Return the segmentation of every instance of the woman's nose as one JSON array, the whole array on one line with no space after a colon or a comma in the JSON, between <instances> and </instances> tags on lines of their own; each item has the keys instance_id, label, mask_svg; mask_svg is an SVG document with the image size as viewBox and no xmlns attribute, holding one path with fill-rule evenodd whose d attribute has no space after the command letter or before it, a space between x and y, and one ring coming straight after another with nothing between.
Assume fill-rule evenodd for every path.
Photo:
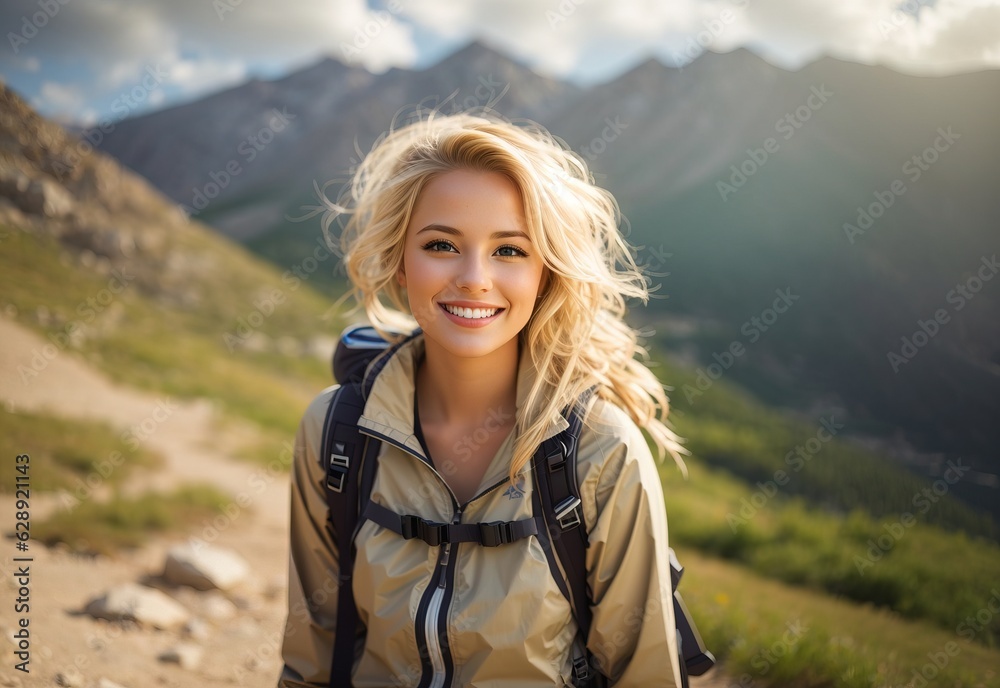
<instances>
[{"instance_id":1,"label":"woman's nose","mask_svg":"<svg viewBox=\"0 0 1000 688\"><path fill-rule=\"evenodd\" d=\"M462 262L462 266L455 284L460 288L470 292L489 291L492 287L488 257L468 256Z\"/></svg>"}]
</instances>

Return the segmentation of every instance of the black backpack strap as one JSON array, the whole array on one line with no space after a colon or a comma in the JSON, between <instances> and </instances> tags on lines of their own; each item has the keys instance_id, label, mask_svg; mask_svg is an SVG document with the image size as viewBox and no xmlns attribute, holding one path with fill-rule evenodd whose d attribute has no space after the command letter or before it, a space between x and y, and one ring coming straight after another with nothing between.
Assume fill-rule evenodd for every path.
<instances>
[{"instance_id":1,"label":"black backpack strap","mask_svg":"<svg viewBox=\"0 0 1000 688\"><path fill-rule=\"evenodd\" d=\"M374 335L362 348L363 354L352 363L353 369L331 399L324 425L321 460L326 471L325 488L329 520L336 539L339 572L337 617L329 685L351 685L358 623L358 615L353 593L354 541L362 520L358 517L370 499L381 442L361 433L358 424L370 391L378 374L398 348L420 333L419 329L394 346L380 346ZM364 375L370 358L377 358L368 374ZM353 346L352 342L344 340L344 345Z\"/></svg>"},{"instance_id":2,"label":"black backpack strap","mask_svg":"<svg viewBox=\"0 0 1000 688\"><path fill-rule=\"evenodd\" d=\"M586 564L587 535L579 513L580 495L576 472L576 461L582 418L595 387L581 395L579 404L569 412L570 427L559 435L545 442L536 454L533 464L537 485L535 509L541 504L552 538L552 548L542 541L547 553L554 551L563 567L569 584L569 595L556 564L550 559L550 568L563 593L571 601L585 647L591 622ZM702 675L715 665L715 658L706 648L677 589L683 570L671 547L669 553L682 688L687 688L689 675ZM606 686L606 678L592 668L592 659L588 650L587 657L574 659L574 686Z\"/></svg>"},{"instance_id":3,"label":"black backpack strap","mask_svg":"<svg viewBox=\"0 0 1000 688\"><path fill-rule=\"evenodd\" d=\"M422 333L422 330L418 328L405 338L393 345L387 347L382 353L378 354L370 364L368 369L363 376L362 385L362 393L366 400L374 384L375 380L390 360L401 347Z\"/></svg>"},{"instance_id":4,"label":"black backpack strap","mask_svg":"<svg viewBox=\"0 0 1000 688\"><path fill-rule=\"evenodd\" d=\"M577 483L576 460L584 413L596 388L591 386L568 411L569 427L561 433L544 441L536 453L532 463L536 487L532 495L536 512L539 508L546 522L551 548L543 541L553 575L558 585L571 603L585 645L591 623L590 598L587 587L586 564L587 535L583 522L579 487ZM583 686L602 685L602 678L593 671L589 657L574 658L574 685ZM565 570L568 589L561 572L551 556L553 551Z\"/></svg>"},{"instance_id":5,"label":"black backpack strap","mask_svg":"<svg viewBox=\"0 0 1000 688\"><path fill-rule=\"evenodd\" d=\"M326 470L325 491L329 512L328 516L337 545L339 570L337 620L331 668L331 685L349 685L353 667L358 616L353 596L352 581L354 559L353 540L358 521L359 500L358 477L370 439L361 434L357 424L365 405L359 384L344 384L336 391L331 400L324 425L321 460ZM376 455L378 443L371 441L375 448Z\"/></svg>"},{"instance_id":6,"label":"black backpack strap","mask_svg":"<svg viewBox=\"0 0 1000 688\"><path fill-rule=\"evenodd\" d=\"M714 666L716 659L706 648L702 639L678 590L678 586L683 573L683 568L680 564L673 549L669 548L673 597L673 603L678 640L678 650L681 659L682 679L686 688L687 684L687 675L698 676L702 675Z\"/></svg>"}]
</instances>

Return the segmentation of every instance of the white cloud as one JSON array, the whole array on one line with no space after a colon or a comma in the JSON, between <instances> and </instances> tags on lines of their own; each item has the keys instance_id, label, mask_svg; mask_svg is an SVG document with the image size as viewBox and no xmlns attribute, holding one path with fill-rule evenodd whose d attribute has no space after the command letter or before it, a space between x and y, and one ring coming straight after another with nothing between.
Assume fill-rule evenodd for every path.
<instances>
[{"instance_id":1,"label":"white cloud","mask_svg":"<svg viewBox=\"0 0 1000 688\"><path fill-rule=\"evenodd\" d=\"M699 0L594 2L583 0L512 0L502 3L480 0L444 4L433 0L407 0L404 12L415 22L447 39L480 37L537 68L557 76L578 76L582 69L606 70L608 77L650 52L676 64L692 46L724 52L744 45L781 67L796 69L825 54L868 63L878 62L916 73L952 71L987 65L998 66L996 56L1000 48L1000 4L995 0L871 0ZM898 11L912 4L910 15Z\"/></svg>"},{"instance_id":2,"label":"white cloud","mask_svg":"<svg viewBox=\"0 0 1000 688\"><path fill-rule=\"evenodd\" d=\"M64 84L48 81L44 81L41 85L38 96L32 100L33 107L51 114L52 117L61 121L71 121L76 120L86 101L84 90L80 85Z\"/></svg>"},{"instance_id":3,"label":"white cloud","mask_svg":"<svg viewBox=\"0 0 1000 688\"><path fill-rule=\"evenodd\" d=\"M616 0L525 0L444 2L440 0L379 0L379 10L373 10L365 0L290 0L282 4L230 0L93 0L60 4L60 9L17 54L0 54L0 69L30 86L45 111L67 113L82 106L100 109L137 85L150 66L170 75L148 102L155 105L172 96L190 97L232 85L261 69L274 74L312 62L325 53L379 73L392 66L410 67L418 62L418 39L456 45L478 38L543 73L588 82L611 78L651 54L669 63L687 62L702 49L724 52L744 45L779 66L796 69L824 54L870 64L879 63L914 73L940 73L1000 66L1000 0ZM20 26L24 13L14 2L0 4L0 25ZM66 83L80 84L84 91L74 93Z\"/></svg>"},{"instance_id":4,"label":"white cloud","mask_svg":"<svg viewBox=\"0 0 1000 688\"><path fill-rule=\"evenodd\" d=\"M981 2L952 2L921 9L919 23L907 23L900 31L889 34L889 39L904 49L909 48L909 53L905 56L910 59L923 59L933 63L938 70L961 69L989 64L1000 67L1000 61L996 60L995 53L1000 47L1000 4ZM887 54L886 59L891 62L893 56Z\"/></svg>"},{"instance_id":5,"label":"white cloud","mask_svg":"<svg viewBox=\"0 0 1000 688\"><path fill-rule=\"evenodd\" d=\"M195 94L242 82L247 78L246 64L240 59L223 60L205 59L183 59L176 55L172 55L163 63L163 71L167 74L165 82L177 87L183 92Z\"/></svg>"},{"instance_id":6,"label":"white cloud","mask_svg":"<svg viewBox=\"0 0 1000 688\"><path fill-rule=\"evenodd\" d=\"M355 62L374 71L413 64L418 56L410 25L389 13L371 11L364 0L302 0L280 4L225 0L173 0L169 3L152 0L91 0L60 5L60 9L21 51L23 57L3 56L3 60L25 73L27 60L45 56L46 67L88 71L87 88L91 105L109 103L138 84L149 66L171 74L163 86L189 96L225 87L245 78L251 69L263 67L273 70L314 60L326 53L344 60L346 48ZM20 24L22 11L11 3L4 3L0 10L0 26ZM52 97L38 96L43 108L52 107Z\"/></svg>"},{"instance_id":7,"label":"white cloud","mask_svg":"<svg viewBox=\"0 0 1000 688\"><path fill-rule=\"evenodd\" d=\"M364 0L302 0L292 3L257 3L243 2L234 6L231 11L216 13L211 4L200 0L181 0L172 6L164 16L172 22L183 22L186 29L184 37L187 42L211 46L216 53L252 56L258 59L300 62L311 59L321 53L332 54L344 60L344 45L357 50L356 61L376 72L393 65L410 65L417 58L410 27L403 24L389 11L376 11L369 8Z\"/></svg>"},{"instance_id":8,"label":"white cloud","mask_svg":"<svg viewBox=\"0 0 1000 688\"><path fill-rule=\"evenodd\" d=\"M99 123L100 114L94 108L85 108L79 115L78 124L85 127L90 127Z\"/></svg>"}]
</instances>

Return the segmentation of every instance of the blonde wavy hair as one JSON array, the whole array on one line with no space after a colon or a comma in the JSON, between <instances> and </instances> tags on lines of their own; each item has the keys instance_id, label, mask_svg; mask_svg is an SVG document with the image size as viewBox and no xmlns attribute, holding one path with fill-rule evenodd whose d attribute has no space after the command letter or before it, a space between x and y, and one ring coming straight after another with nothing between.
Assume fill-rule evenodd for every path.
<instances>
[{"instance_id":1,"label":"blonde wavy hair","mask_svg":"<svg viewBox=\"0 0 1000 688\"><path fill-rule=\"evenodd\" d=\"M508 177L520 191L528 233L549 271L548 286L521 335L522 354L527 351L538 374L515 421L515 445L510 470L511 481L529 463L553 415L574 402L588 388L597 384L596 395L624 409L637 425L647 431L657 447L661 462L668 452L686 475L681 440L667 425L668 399L663 386L637 355L648 360L648 352L638 342L638 332L625 323L626 298L649 299L648 283L619 230L620 210L611 193L595 185L585 162L562 142L535 123L507 121L492 113L430 114L386 134L372 147L334 203L319 192L327 209L322 224L329 241L333 220L341 222L340 250L352 288L345 297L353 296L377 331L392 342L418 326L395 275L402 262L406 228L420 192L433 176L457 169L496 172Z\"/></svg>"}]
</instances>

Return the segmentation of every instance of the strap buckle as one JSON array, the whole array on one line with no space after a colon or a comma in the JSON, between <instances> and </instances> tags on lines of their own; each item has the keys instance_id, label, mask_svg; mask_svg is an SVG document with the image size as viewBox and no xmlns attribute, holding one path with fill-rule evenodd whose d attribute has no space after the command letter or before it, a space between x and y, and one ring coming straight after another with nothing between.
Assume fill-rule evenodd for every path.
<instances>
[{"instance_id":1,"label":"strap buckle","mask_svg":"<svg viewBox=\"0 0 1000 688\"><path fill-rule=\"evenodd\" d=\"M414 515L400 515L401 527L401 536L405 539L419 538L431 546L438 546L444 542L448 541L445 529L448 524L433 523Z\"/></svg>"},{"instance_id":2,"label":"strap buckle","mask_svg":"<svg viewBox=\"0 0 1000 688\"><path fill-rule=\"evenodd\" d=\"M329 466L327 470L326 485L332 491L339 493L343 491L349 471L350 459L346 451L346 444L337 442L334 446L335 451L331 453Z\"/></svg>"},{"instance_id":3,"label":"strap buckle","mask_svg":"<svg viewBox=\"0 0 1000 688\"><path fill-rule=\"evenodd\" d=\"M584 686L591 678L590 665L586 658L587 657L576 657L573 661L573 666L574 684L578 686Z\"/></svg>"},{"instance_id":4,"label":"strap buckle","mask_svg":"<svg viewBox=\"0 0 1000 688\"><path fill-rule=\"evenodd\" d=\"M497 521L492 522L479 523L480 541L483 546L494 547L514 541L512 525L511 522Z\"/></svg>"},{"instance_id":5,"label":"strap buckle","mask_svg":"<svg viewBox=\"0 0 1000 688\"><path fill-rule=\"evenodd\" d=\"M578 508L582 503L579 497L570 496L555 506L555 516L562 529L566 530L580 525L581 521L580 513Z\"/></svg>"}]
</instances>

